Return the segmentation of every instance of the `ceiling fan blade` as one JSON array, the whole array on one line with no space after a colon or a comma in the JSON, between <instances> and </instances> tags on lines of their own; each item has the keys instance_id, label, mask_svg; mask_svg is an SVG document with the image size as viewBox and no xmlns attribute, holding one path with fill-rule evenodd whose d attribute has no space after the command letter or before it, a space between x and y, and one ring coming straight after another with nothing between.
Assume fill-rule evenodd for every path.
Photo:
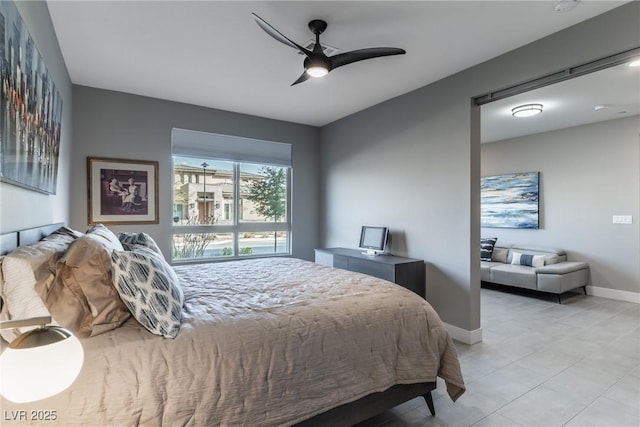
<instances>
[{"instance_id":1,"label":"ceiling fan blade","mask_svg":"<svg viewBox=\"0 0 640 427\"><path fill-rule=\"evenodd\" d=\"M375 48L368 48L351 51L339 54L329 57L332 65L332 69L355 62L380 57L394 55L405 54L406 52L404 49L387 47L379 47Z\"/></svg>"},{"instance_id":2,"label":"ceiling fan blade","mask_svg":"<svg viewBox=\"0 0 640 427\"><path fill-rule=\"evenodd\" d=\"M306 71L293 83L290 85L293 86L303 82L309 79L310 77L310 75Z\"/></svg>"},{"instance_id":3,"label":"ceiling fan blade","mask_svg":"<svg viewBox=\"0 0 640 427\"><path fill-rule=\"evenodd\" d=\"M278 41L295 49L297 49L304 54L308 56L312 53L308 50L294 42L285 36L272 26L263 19L253 12L252 14L256 22L265 32Z\"/></svg>"}]
</instances>

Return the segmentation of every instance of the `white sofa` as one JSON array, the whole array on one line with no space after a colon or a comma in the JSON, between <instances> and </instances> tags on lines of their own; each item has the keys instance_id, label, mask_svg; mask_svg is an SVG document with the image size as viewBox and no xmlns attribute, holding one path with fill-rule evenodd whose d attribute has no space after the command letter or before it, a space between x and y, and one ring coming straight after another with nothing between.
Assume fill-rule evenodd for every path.
<instances>
[{"instance_id":1,"label":"white sofa","mask_svg":"<svg viewBox=\"0 0 640 427\"><path fill-rule=\"evenodd\" d=\"M491 261L481 261L481 280L485 282L518 287L556 294L561 304L560 296L565 292L582 287L585 294L589 278L589 265L584 262L568 261L566 251L556 248L510 245L496 245L493 250ZM517 263L518 254L533 256L535 266L520 265L512 262L515 255ZM533 257L528 257L528 262Z\"/></svg>"}]
</instances>

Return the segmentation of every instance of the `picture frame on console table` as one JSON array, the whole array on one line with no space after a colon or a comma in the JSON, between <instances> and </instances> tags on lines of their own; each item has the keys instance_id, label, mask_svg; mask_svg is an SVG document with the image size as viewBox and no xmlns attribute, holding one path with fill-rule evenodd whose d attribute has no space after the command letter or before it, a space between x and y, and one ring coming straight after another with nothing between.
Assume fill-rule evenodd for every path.
<instances>
[{"instance_id":1,"label":"picture frame on console table","mask_svg":"<svg viewBox=\"0 0 640 427\"><path fill-rule=\"evenodd\" d=\"M158 162L152 161L87 157L88 205L88 224L100 223L105 224L159 224L158 189Z\"/></svg>"}]
</instances>

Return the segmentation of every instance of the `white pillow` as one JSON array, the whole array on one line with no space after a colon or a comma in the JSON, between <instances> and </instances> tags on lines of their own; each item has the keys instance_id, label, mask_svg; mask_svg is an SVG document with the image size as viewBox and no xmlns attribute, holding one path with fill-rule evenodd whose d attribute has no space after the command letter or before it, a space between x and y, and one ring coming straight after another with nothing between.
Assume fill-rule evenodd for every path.
<instances>
[{"instance_id":1,"label":"white pillow","mask_svg":"<svg viewBox=\"0 0 640 427\"><path fill-rule=\"evenodd\" d=\"M39 292L46 292L47 283L51 282L54 274L50 267L66 250L69 246L80 234L72 230L63 227L38 242L28 245L18 247L3 258L1 265L3 283L1 289L1 294L3 301L2 316L4 320L18 320L51 315L43 302ZM35 327L27 327L1 330L0 333L5 340L11 342L21 334ZM52 325L59 325L53 318Z\"/></svg>"},{"instance_id":2,"label":"white pillow","mask_svg":"<svg viewBox=\"0 0 640 427\"><path fill-rule=\"evenodd\" d=\"M14 266L10 265L9 276L9 282L15 284L15 286L6 287L4 281L4 275L1 270L4 270L5 260L6 257L0 257L0 290L3 301L2 308L0 312L0 320L11 320L12 318L8 309L9 305L8 301L25 301L24 305L21 304L15 308L16 314L12 319L19 319L43 316L49 316L49 313L38 295L33 288L35 282L35 278L30 265L26 266L24 260L15 260L8 262ZM24 327L26 328L5 329L0 332L2 336L7 342L11 342L23 333L35 327Z\"/></svg>"},{"instance_id":3,"label":"white pillow","mask_svg":"<svg viewBox=\"0 0 640 427\"><path fill-rule=\"evenodd\" d=\"M23 258L6 256L2 263L2 271L4 284L2 292L3 306L3 312L7 311L9 319L14 320L18 320L51 315L35 289L37 282L34 273L32 263ZM22 328L7 329L0 332L2 336L7 342L11 342L23 333L36 327L26 327ZM52 325L59 325L53 318Z\"/></svg>"},{"instance_id":4,"label":"white pillow","mask_svg":"<svg viewBox=\"0 0 640 427\"><path fill-rule=\"evenodd\" d=\"M530 255L522 254L517 252L513 252L512 257L511 264L515 265L519 265L536 267L540 267L544 266L545 262L545 256L541 255Z\"/></svg>"},{"instance_id":5,"label":"white pillow","mask_svg":"<svg viewBox=\"0 0 640 427\"><path fill-rule=\"evenodd\" d=\"M113 251L111 255L113 282L121 298L134 317L150 332L168 338L174 338L179 333L184 297L177 275L172 268L161 255L147 248L135 248L130 251Z\"/></svg>"}]
</instances>

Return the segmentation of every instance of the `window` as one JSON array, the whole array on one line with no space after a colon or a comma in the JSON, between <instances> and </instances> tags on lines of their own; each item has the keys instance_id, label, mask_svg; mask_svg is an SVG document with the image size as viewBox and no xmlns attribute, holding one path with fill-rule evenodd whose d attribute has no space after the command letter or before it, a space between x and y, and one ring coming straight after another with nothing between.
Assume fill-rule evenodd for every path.
<instances>
[{"instance_id":1,"label":"window","mask_svg":"<svg viewBox=\"0 0 640 427\"><path fill-rule=\"evenodd\" d=\"M173 261L212 259L225 259L290 254L290 206L291 166L276 163L256 162L250 153L221 154L211 142L195 150L189 150L188 141L176 144L175 128L173 138L173 183ZM256 140L256 146L264 148L264 144L279 144L288 146L290 160L290 145ZM178 136L191 136L188 131L180 131L186 133ZM246 162L236 157L247 157ZM218 135L206 134L215 139ZM203 155L211 151L211 156Z\"/></svg>"}]
</instances>

